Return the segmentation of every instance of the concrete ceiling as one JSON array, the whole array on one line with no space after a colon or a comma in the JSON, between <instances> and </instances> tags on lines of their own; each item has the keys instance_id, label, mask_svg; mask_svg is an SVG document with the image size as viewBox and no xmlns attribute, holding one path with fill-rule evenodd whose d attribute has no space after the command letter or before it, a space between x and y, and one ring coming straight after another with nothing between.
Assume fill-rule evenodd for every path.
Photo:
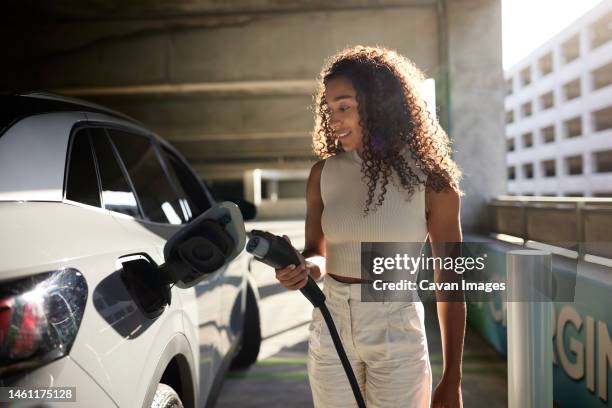
<instances>
[{"instance_id":1,"label":"concrete ceiling","mask_svg":"<svg viewBox=\"0 0 612 408\"><path fill-rule=\"evenodd\" d=\"M322 0L239 0L229 1L207 0L133 0L128 1L118 0L56 0L52 1L38 0L11 0L3 8L8 11L2 19L17 20L24 17L41 20L126 19L138 19L161 18L215 14L233 14L240 13L313 11L380 8L415 6L427 6L436 4L439 0L338 0L334 1Z\"/></svg>"}]
</instances>

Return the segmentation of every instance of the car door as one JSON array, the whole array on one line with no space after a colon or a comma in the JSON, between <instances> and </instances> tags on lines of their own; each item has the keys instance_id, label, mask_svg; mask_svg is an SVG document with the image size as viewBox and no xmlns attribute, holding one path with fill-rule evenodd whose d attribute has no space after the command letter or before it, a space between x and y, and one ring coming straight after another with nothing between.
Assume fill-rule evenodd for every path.
<instances>
[{"instance_id":1,"label":"car door","mask_svg":"<svg viewBox=\"0 0 612 408\"><path fill-rule=\"evenodd\" d=\"M158 249L162 255L164 242L180 229L182 225L210 208L210 202L201 188L194 187L189 195L185 193L185 185L179 182L175 174L174 168L164 159L157 141L151 136L137 134L120 129L107 128L107 133L123 163L127 174L135 192L137 201L141 210L141 216L133 220L122 220L123 224L133 222L132 228L144 228L160 237ZM186 335L199 350L200 376L200 392L203 397L208 393L223 356L222 348L219 343L220 309L221 303L220 282L227 266L210 274L192 289L179 291L183 308L184 326Z\"/></svg>"},{"instance_id":2,"label":"car door","mask_svg":"<svg viewBox=\"0 0 612 408\"><path fill-rule=\"evenodd\" d=\"M243 253L219 271L215 284L215 289L219 295L220 305L216 330L219 334L219 358L223 358L229 351L231 345L235 340L240 329L239 324L230 325L230 321L242 322L241 315L241 290L247 266L247 254ZM185 208L195 216L209 208L213 200L202 183L185 161L168 146L161 145L160 150L167 166L168 173L173 181L178 186L177 190L182 203L181 207ZM202 309L204 298L200 295L205 292L210 282L202 282L196 286L196 294L198 298L198 309ZM205 336L202 329L200 335Z\"/></svg>"}]
</instances>

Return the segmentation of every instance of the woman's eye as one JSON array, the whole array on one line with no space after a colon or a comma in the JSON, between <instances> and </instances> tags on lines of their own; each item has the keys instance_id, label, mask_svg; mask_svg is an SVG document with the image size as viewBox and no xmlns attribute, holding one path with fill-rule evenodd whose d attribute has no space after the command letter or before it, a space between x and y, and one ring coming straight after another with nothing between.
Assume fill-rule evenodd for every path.
<instances>
[{"instance_id":1,"label":"woman's eye","mask_svg":"<svg viewBox=\"0 0 612 408\"><path fill-rule=\"evenodd\" d=\"M340 107L339 110L343 112L348 110L351 108L347 106L343 107Z\"/></svg>"}]
</instances>

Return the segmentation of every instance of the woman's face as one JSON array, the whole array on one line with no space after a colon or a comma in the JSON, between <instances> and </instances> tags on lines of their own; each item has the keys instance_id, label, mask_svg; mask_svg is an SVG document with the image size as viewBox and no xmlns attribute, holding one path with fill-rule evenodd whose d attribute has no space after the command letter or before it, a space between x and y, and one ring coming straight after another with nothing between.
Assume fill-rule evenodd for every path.
<instances>
[{"instance_id":1,"label":"woman's face","mask_svg":"<svg viewBox=\"0 0 612 408\"><path fill-rule=\"evenodd\" d=\"M359 122L360 120L358 107L358 103L356 98L357 94L351 82L344 77L339 76L325 81L325 99L331 113L330 120L330 126L334 135L340 142L345 151L350 151L357 150L360 154L363 149L363 132Z\"/></svg>"}]
</instances>

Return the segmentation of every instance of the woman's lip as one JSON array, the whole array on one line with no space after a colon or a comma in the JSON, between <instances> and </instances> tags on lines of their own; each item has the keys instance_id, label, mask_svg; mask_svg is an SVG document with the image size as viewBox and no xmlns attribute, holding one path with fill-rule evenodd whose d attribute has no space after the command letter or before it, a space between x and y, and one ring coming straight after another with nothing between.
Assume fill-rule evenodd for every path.
<instances>
[{"instance_id":1,"label":"woman's lip","mask_svg":"<svg viewBox=\"0 0 612 408\"><path fill-rule=\"evenodd\" d=\"M349 131L341 133L337 133L337 137L341 139L342 138L344 138L350 135L352 133Z\"/></svg>"}]
</instances>

